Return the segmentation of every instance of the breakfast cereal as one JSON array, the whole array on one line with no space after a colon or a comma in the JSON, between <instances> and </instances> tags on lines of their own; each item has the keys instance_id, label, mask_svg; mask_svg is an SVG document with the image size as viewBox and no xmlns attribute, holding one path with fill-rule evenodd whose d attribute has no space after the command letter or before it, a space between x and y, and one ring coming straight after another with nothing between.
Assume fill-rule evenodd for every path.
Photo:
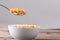
<instances>
[{"instance_id":1,"label":"breakfast cereal","mask_svg":"<svg viewBox=\"0 0 60 40\"><path fill-rule=\"evenodd\" d=\"M19 15L22 16L26 14L26 11L23 9L16 8L12 8L11 7L10 12L15 15Z\"/></svg>"},{"instance_id":2,"label":"breakfast cereal","mask_svg":"<svg viewBox=\"0 0 60 40\"><path fill-rule=\"evenodd\" d=\"M33 25L23 25L21 26L15 25L15 28L39 28L39 26Z\"/></svg>"}]
</instances>

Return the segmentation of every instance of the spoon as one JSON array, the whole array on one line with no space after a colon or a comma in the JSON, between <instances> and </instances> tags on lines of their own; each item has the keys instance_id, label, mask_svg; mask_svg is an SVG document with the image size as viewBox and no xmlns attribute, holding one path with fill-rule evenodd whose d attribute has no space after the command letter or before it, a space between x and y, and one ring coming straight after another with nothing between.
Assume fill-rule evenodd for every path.
<instances>
[{"instance_id":1,"label":"spoon","mask_svg":"<svg viewBox=\"0 0 60 40\"><path fill-rule=\"evenodd\" d=\"M7 9L7 10L10 11L12 14L14 14L14 15L22 16L26 14L26 11L24 9L18 9L18 10L16 8L15 9L13 9L12 8L10 9L2 4L0 4L0 6L1 6ZM12 10L11 9L12 9Z\"/></svg>"}]
</instances>

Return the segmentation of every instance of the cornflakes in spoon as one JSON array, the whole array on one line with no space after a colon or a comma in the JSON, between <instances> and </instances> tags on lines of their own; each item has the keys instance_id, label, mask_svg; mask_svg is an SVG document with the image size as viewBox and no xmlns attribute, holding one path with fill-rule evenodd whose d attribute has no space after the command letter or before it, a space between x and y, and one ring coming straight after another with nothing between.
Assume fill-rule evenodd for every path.
<instances>
[{"instance_id":1,"label":"cornflakes in spoon","mask_svg":"<svg viewBox=\"0 0 60 40\"><path fill-rule=\"evenodd\" d=\"M12 8L11 7L10 12L15 15L19 15L22 16L26 14L26 11L23 9L16 8Z\"/></svg>"}]
</instances>

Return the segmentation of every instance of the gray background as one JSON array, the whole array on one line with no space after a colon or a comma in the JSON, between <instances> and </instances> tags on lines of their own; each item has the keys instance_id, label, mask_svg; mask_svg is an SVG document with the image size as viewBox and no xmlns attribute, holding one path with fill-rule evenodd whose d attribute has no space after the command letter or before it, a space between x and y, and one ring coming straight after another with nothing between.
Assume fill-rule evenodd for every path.
<instances>
[{"instance_id":1,"label":"gray background","mask_svg":"<svg viewBox=\"0 0 60 40\"><path fill-rule=\"evenodd\" d=\"M16 8L17 7L23 9L21 8L26 9L27 13L25 16L17 16L13 15L6 10L5 8L1 7L0 8L0 27L7 27L8 24L33 24L40 25L42 29L47 29L51 28L49 29L54 28L60 28L60 0L0 0L0 3L3 4L9 8Z\"/></svg>"}]
</instances>

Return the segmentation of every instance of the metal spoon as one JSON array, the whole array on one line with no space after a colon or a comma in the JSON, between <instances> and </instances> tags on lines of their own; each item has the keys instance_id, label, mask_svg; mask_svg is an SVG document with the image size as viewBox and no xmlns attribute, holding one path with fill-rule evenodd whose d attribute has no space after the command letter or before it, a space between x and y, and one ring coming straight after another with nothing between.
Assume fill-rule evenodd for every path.
<instances>
[{"instance_id":1,"label":"metal spoon","mask_svg":"<svg viewBox=\"0 0 60 40\"><path fill-rule=\"evenodd\" d=\"M10 9L2 4L0 4L0 6L1 6L5 8L9 11L10 11ZM26 14L20 14L20 16L21 16Z\"/></svg>"}]
</instances>

